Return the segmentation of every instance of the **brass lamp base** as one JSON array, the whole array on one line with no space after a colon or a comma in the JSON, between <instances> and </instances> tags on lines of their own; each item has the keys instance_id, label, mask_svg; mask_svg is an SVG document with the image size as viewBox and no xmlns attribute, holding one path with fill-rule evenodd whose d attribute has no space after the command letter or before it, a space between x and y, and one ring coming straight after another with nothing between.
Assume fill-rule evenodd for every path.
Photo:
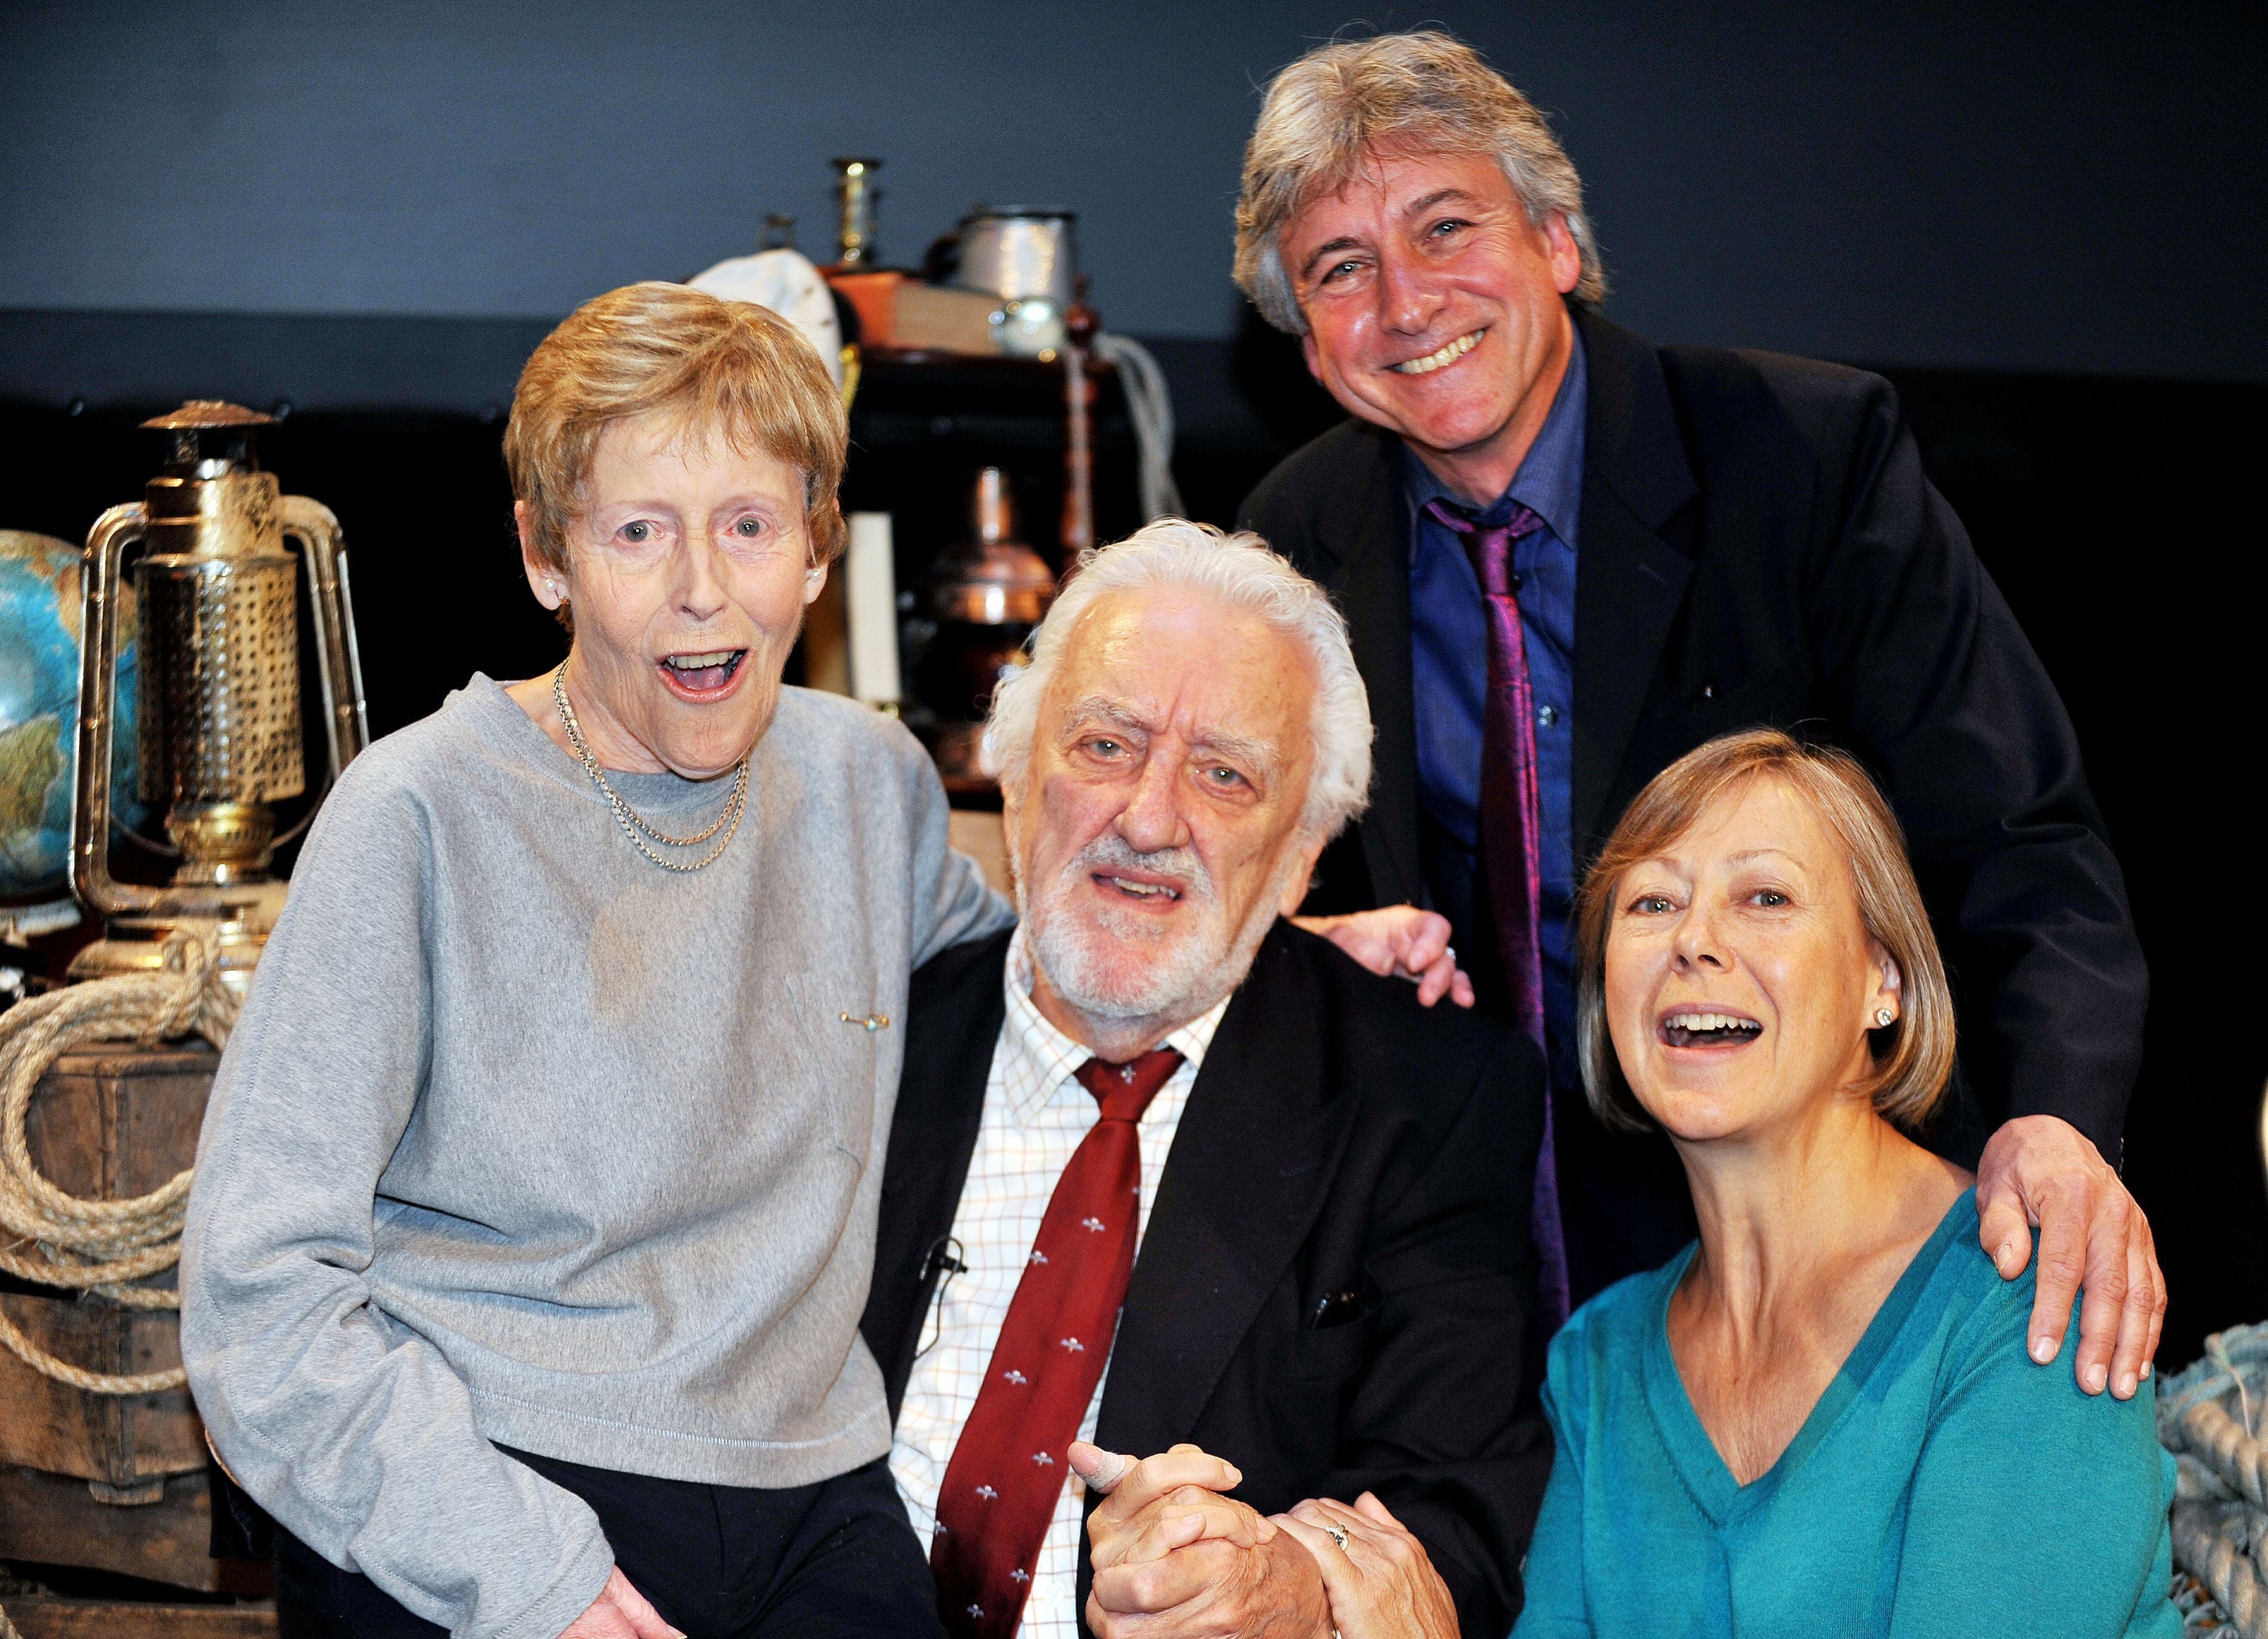
<instances>
[{"instance_id":1,"label":"brass lamp base","mask_svg":"<svg viewBox=\"0 0 2268 1639\"><path fill-rule=\"evenodd\" d=\"M248 992L253 969L283 908L287 885L278 880L247 886L247 900L229 906L225 914L209 915L125 915L107 919L107 937L84 948L71 961L67 974L72 981L155 972L162 966L164 941L176 930L195 932L216 954L224 983L240 996Z\"/></svg>"}]
</instances>

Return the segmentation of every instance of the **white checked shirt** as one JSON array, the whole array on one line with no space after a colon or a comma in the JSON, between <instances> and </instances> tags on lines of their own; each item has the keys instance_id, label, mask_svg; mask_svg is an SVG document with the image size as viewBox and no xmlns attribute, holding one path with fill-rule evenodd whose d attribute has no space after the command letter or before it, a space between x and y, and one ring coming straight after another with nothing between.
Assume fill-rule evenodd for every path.
<instances>
[{"instance_id":1,"label":"white checked shirt","mask_svg":"<svg viewBox=\"0 0 2268 1639\"><path fill-rule=\"evenodd\" d=\"M1098 1103L1074 1074L1094 1055L1047 1021L1032 1000L1030 959L1020 931L1012 943L1004 979L1006 1012L990 1065L978 1135L952 1230L967 1271L944 1276L942 1299L925 1318L920 1341L928 1347L913 1365L897 1422L889 1464L917 1535L925 1547L933 1539L939 1491L962 1428L971 1411L1052 1194L1066 1165L1101 1116ZM1077 1573L1084 1547L1084 1483L1066 1468L1066 1481L1042 1547L1020 1630L1021 1639L1078 1639ZM1138 1253L1182 1110L1227 1003L1224 1000L1160 1044L1180 1051L1184 1061L1154 1097L1138 1124L1141 1158ZM1108 1375L1108 1366L1082 1420L1080 1437L1092 1440Z\"/></svg>"}]
</instances>

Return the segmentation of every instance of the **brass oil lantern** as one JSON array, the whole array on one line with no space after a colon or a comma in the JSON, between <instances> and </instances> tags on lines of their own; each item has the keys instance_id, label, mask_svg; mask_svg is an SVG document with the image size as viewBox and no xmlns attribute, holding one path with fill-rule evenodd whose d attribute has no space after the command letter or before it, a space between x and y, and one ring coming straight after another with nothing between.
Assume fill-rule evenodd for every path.
<instances>
[{"instance_id":1,"label":"brass oil lantern","mask_svg":"<svg viewBox=\"0 0 2268 1639\"><path fill-rule=\"evenodd\" d=\"M281 910L285 887L267 871L275 840L274 802L305 793L297 624L298 562L284 544L296 541L307 565L332 780L368 741L342 533L331 511L306 496L286 496L254 459L254 430L273 418L226 402L195 401L142 425L169 436L169 458L140 503L112 507L92 529L85 550L81 680L70 857L71 885L82 901L107 919L108 937L84 950L70 968L73 979L150 970L160 964L163 940L178 928L197 930L217 953L226 980L241 989ZM182 857L170 886L153 887L115 881L108 864L118 596L128 549L139 541L147 548L133 568L140 608L139 792L165 812L166 831Z\"/></svg>"}]
</instances>

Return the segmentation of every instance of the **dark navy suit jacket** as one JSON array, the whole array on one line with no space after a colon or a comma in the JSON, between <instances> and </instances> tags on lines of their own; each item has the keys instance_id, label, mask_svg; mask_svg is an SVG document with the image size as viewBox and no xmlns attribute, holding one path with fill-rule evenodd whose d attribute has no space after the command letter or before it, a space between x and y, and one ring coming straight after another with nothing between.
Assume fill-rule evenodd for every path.
<instances>
[{"instance_id":1,"label":"dark navy suit jacket","mask_svg":"<svg viewBox=\"0 0 2268 1639\"><path fill-rule=\"evenodd\" d=\"M1843 744L1872 769L1902 822L1960 1003L1963 1073L1933 1143L1971 1164L1992 1125L2039 1112L2069 1120L2116 1165L2141 1048L2148 979L2123 883L2061 700L1950 507L1927 480L1892 387L1879 376L1763 352L1654 346L1577 305L1589 373L1577 588L1572 820L1579 862L1594 854L1631 799L1664 766L1710 738L1765 724ZM1352 421L1326 433L1276 467L1247 501L1241 519L1330 591L1347 617L1378 731L1371 810L1321 861L1310 911L1424 901L1408 599L1410 516L1394 436ZM1683 1180L1662 1145L1610 1139L1587 1113L1577 1089L1553 1091L1576 1297L1668 1258L1692 1232Z\"/></svg>"},{"instance_id":2,"label":"dark navy suit jacket","mask_svg":"<svg viewBox=\"0 0 2268 1639\"><path fill-rule=\"evenodd\" d=\"M1373 1489L1420 1539L1452 1592L1466 1634L1503 1635L1518 1610L1518 1572L1551 1463L1541 1409L1528 1202L1542 1119L1542 1060L1529 1042L1481 1016L1418 1004L1411 985L1368 974L1327 942L1279 921L1225 1012L1179 1123L1123 1305L1097 1424L1105 1448L1146 1456L1189 1441L1241 1467L1240 1498L1268 1514L1314 1496L1351 1500ZM901 1404L973 1153L1002 1018L1007 934L949 949L915 974L908 1006L905 1066L887 1157L873 1281L861 1330L881 1367L893 1416ZM1093 1575L1080 1556L1081 1608Z\"/></svg>"}]
</instances>

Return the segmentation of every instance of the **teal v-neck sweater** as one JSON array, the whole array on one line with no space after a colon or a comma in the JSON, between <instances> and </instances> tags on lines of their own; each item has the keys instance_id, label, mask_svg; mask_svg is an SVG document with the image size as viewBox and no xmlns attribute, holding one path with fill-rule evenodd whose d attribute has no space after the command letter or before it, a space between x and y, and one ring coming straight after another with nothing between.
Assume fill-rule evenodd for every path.
<instances>
[{"instance_id":1,"label":"teal v-neck sweater","mask_svg":"<svg viewBox=\"0 0 2268 1639\"><path fill-rule=\"evenodd\" d=\"M1551 1344L1544 1399L1558 1447L1525 1571L1528 1600L1513 1637L1771 1635L2127 1635L2179 1639L2182 1624L2168 1600L2174 1464L2155 1441L2153 1385L2127 1402L2083 1395L2074 1383L2075 1317L2058 1363L2033 1365L2024 1349L2034 1281L2003 1282L1979 1246L1974 1192L1958 1200L1908 1267L1785 1452L1768 1472L1743 1488L1719 1458L1683 1388L1668 1341L1667 1306L1695 1251L1606 1290L1575 1313Z\"/></svg>"}]
</instances>

